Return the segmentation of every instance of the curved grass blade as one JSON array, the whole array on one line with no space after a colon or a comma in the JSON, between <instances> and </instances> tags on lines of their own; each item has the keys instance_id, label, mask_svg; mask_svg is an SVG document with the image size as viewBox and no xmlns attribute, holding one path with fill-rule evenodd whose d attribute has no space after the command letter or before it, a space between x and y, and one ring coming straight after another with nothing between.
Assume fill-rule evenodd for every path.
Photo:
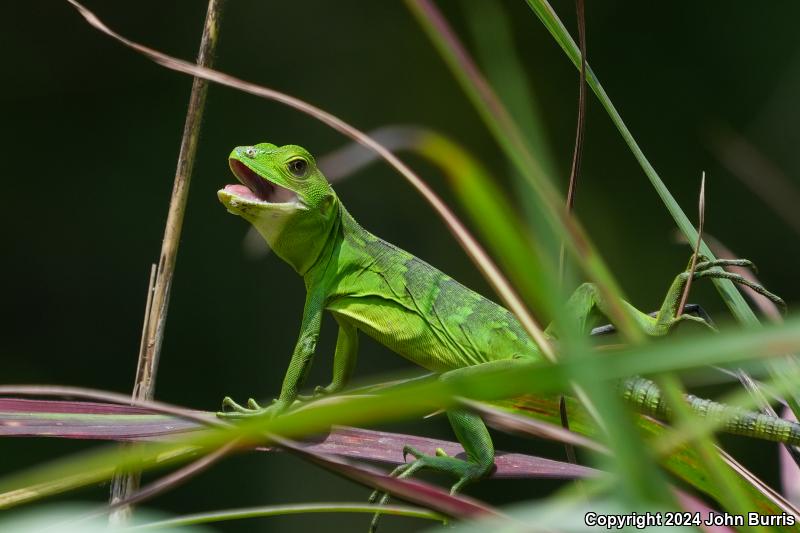
<instances>
[{"instance_id":1,"label":"curved grass blade","mask_svg":"<svg viewBox=\"0 0 800 533\"><path fill-rule=\"evenodd\" d=\"M244 519L297 514L328 513L367 513L372 514L379 510L382 514L440 521L445 521L445 516L422 508L398 505L384 505L380 506L372 504L327 502L323 503L278 505L214 511L181 516L173 518L131 526L126 530L137 531L181 527L192 525Z\"/></svg>"},{"instance_id":2,"label":"curved grass blade","mask_svg":"<svg viewBox=\"0 0 800 533\"><path fill-rule=\"evenodd\" d=\"M513 115L531 152L536 153L545 178L552 179L559 175L552 146L536 93L536 88L529 80L523 61L514 42L513 25L510 15L502 2L475 2L465 1L461 6L466 16L466 25L474 44L475 54L489 81L496 90L500 99ZM548 227L536 198L524 177L507 162L514 198L518 200L525 220L534 233L537 242L544 258L555 258L559 252L560 241Z\"/></svg>"},{"instance_id":3,"label":"curved grass blade","mask_svg":"<svg viewBox=\"0 0 800 533\"><path fill-rule=\"evenodd\" d=\"M563 200L549 179L545 177L539 164L529 149L517 125L489 84L482 75L449 25L437 8L428 0L407 0L406 3L438 50L489 129L511 161L536 193L536 197L550 227L565 243L589 279L595 282L604 298L609 301L610 318L628 338L635 341L643 338L642 334L619 302L622 293L611 273L589 240L581 225L567 213Z\"/></svg>"},{"instance_id":4,"label":"curved grass blade","mask_svg":"<svg viewBox=\"0 0 800 533\"><path fill-rule=\"evenodd\" d=\"M507 196L484 166L459 144L435 131L418 131L412 150L442 168L449 184L472 221L524 297L534 308L543 310L550 319L556 316L558 307L555 303L567 300L557 282L558 273L553 264L545 260L544 252L527 231Z\"/></svg>"},{"instance_id":5,"label":"curved grass blade","mask_svg":"<svg viewBox=\"0 0 800 533\"><path fill-rule=\"evenodd\" d=\"M201 412L154 400L134 400L128 395L113 392L81 387L54 385L0 385L0 396L55 396L80 398L118 404L116 408L119 412L130 412L126 407L145 409L152 413L170 414L188 420L197 422L203 425L223 427L231 425L217 418Z\"/></svg>"},{"instance_id":6,"label":"curved grass blade","mask_svg":"<svg viewBox=\"0 0 800 533\"><path fill-rule=\"evenodd\" d=\"M306 451L317 453L382 462L395 465L405 462L401 452L405 445L410 445L433 454L438 447L449 455L463 457L465 452L459 443L431 438L350 427L336 426L321 443L307 442L296 442L297 446ZM495 468L490 477L501 479L518 478L567 479L598 476L600 472L596 469L529 455L499 451L496 453Z\"/></svg>"},{"instance_id":7,"label":"curved grass blade","mask_svg":"<svg viewBox=\"0 0 800 533\"><path fill-rule=\"evenodd\" d=\"M512 113L531 151L537 153L537 159L545 177L553 177L557 175L557 164L535 87L530 81L525 69L524 59L520 55L514 41L513 22L502 2L473 2L465 1L461 6L464 11L466 25L474 43L475 53L488 79L497 92L499 98ZM523 182L518 184L516 190L522 195L528 196L530 188Z\"/></svg>"},{"instance_id":8,"label":"curved grass blade","mask_svg":"<svg viewBox=\"0 0 800 533\"><path fill-rule=\"evenodd\" d=\"M168 437L179 438L187 432L200 430L205 427L197 423L163 415L153 415L140 408L96 403L9 399L0 399L0 436L35 437L50 437L104 440L149 440ZM401 450L407 443L419 449L434 451L439 447L452 456L464 455L460 444L454 442L416 436L341 426L332 428L322 439L313 439L295 444L310 453L320 453L399 465L403 460ZM573 465L535 456L498 451L493 477L560 478L568 479L596 475L597 471L587 467ZM276 451L279 449L259 447L263 451ZM550 438L568 438L555 433ZM214 416L213 413L197 412L206 416Z\"/></svg>"},{"instance_id":9,"label":"curved grass blade","mask_svg":"<svg viewBox=\"0 0 800 533\"><path fill-rule=\"evenodd\" d=\"M596 95L632 152L679 228L690 242L697 240L697 231L672 195L638 145L599 81L588 62L586 68L587 82ZM525 0L575 66L580 69L581 57L578 47L547 0ZM727 280L715 279L714 283L731 312L745 325L757 324L758 320L732 283ZM706 243L701 241L700 252L711 260L715 258Z\"/></svg>"}]
</instances>

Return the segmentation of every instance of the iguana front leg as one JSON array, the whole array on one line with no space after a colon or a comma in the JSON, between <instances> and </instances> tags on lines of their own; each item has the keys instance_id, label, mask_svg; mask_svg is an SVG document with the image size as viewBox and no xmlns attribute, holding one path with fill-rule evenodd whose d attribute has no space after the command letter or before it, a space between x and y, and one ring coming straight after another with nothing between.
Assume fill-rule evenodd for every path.
<instances>
[{"instance_id":1,"label":"iguana front leg","mask_svg":"<svg viewBox=\"0 0 800 533\"><path fill-rule=\"evenodd\" d=\"M218 416L226 418L240 418L268 413L275 416L287 410L298 397L298 392L306 378L313 359L320 330L324 301L324 297L315 293L309 293L306 299L300 332L283 383L279 397L273 401L271 405L263 407L252 398L248 400L247 407L241 406L229 397L224 398L222 404L222 412L217 412Z\"/></svg>"},{"instance_id":2,"label":"iguana front leg","mask_svg":"<svg viewBox=\"0 0 800 533\"><path fill-rule=\"evenodd\" d=\"M339 327L334 357L332 382L326 386L317 386L314 390L314 394L310 396L298 396L301 401L311 400L317 397L338 392L345 387L350 380L356 365L358 348L358 330L346 317L333 313Z\"/></svg>"}]
</instances>

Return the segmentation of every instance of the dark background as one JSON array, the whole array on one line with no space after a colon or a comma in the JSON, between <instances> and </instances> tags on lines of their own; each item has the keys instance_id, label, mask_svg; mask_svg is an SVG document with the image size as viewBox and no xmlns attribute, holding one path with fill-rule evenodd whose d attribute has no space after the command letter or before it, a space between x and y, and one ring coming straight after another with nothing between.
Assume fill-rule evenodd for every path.
<instances>
[{"instance_id":1,"label":"dark background","mask_svg":"<svg viewBox=\"0 0 800 533\"><path fill-rule=\"evenodd\" d=\"M3 16L0 148L3 154L0 354L4 383L54 383L129 392L133 381L149 267L158 257L191 80L155 65L93 30L63 1L6 2ZM739 254L757 261L763 283L792 302L798 298L796 231L725 166L712 147L716 128L729 128L743 137L792 183L796 182L800 75L796 22L800 12L797 2L725 2L655 4L588 1L589 60L639 143L687 213L694 218L700 171L708 172L706 229ZM215 192L231 179L225 159L232 146L266 141L301 144L320 155L348 141L315 120L274 103L214 85L210 90L178 261L156 398L214 411L223 396L271 398L278 391L299 324L304 294L301 280L273 255L252 259L244 251L245 222L227 214L217 201ZM229 0L222 24L217 69L302 97L364 130L395 123L424 125L452 136L501 176L509 165L426 37L401 2ZM673 276L686 265L687 247L675 244L673 222L597 101L590 98L578 214L635 305L654 310ZM282 502L364 500L369 491L289 457L259 454L231 458L148 506L176 513ZM336 187L346 206L363 225L488 295L487 286L429 206L389 167L378 163ZM544 115L561 183L569 169L574 130L578 74L522 0L502 2L512 18L516 44ZM201 1L86 1L109 26L126 36L182 58L194 58L207 5ZM87 447L87 443L40 440L6 440L0 443L0 472L6 473ZM247 531L259 524L286 531L319 523L344 530L366 527L367 517L311 516L225 524L219 530ZM553 490L554 482L488 481L467 491L497 504ZM357 373L363 377L409 368L407 363L365 339ZM778 481L773 445L747 448L738 438L730 444L765 480ZM311 382L327 383L335 329L326 321ZM472 42L462 5L469 0L437 2L468 45ZM424 422L393 425L391 429L452 438L442 417ZM700 282L692 296L723 322L727 315L712 289ZM500 437L498 446L562 457L558 447ZM438 172L414 158L407 158L448 201L454 203ZM556 11L573 28L573 3L555 2ZM404 530L421 522L388 518L384 530ZM104 499L106 487L71 495L71 499ZM792 211L794 189L778 193ZM758 183L776 191L762 172Z\"/></svg>"}]
</instances>

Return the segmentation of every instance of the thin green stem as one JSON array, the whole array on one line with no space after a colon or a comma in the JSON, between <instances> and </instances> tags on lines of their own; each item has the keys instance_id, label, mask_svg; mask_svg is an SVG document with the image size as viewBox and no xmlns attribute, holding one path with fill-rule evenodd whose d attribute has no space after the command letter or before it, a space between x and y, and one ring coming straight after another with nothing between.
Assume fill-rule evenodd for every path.
<instances>
[{"instance_id":1,"label":"thin green stem","mask_svg":"<svg viewBox=\"0 0 800 533\"><path fill-rule=\"evenodd\" d=\"M445 521L446 517L437 513L417 507L394 505L382 505L355 503L315 503L313 504L298 504L257 507L200 513L154 522L137 525L127 529L133 531L167 528L242 519L295 514L328 513L374 513L379 510L383 514L440 521Z\"/></svg>"}]
</instances>

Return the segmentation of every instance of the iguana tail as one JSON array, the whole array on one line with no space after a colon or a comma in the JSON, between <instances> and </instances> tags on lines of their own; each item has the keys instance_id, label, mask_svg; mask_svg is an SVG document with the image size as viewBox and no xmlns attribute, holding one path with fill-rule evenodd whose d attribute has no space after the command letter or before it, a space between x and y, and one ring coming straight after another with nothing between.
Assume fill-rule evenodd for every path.
<instances>
[{"instance_id":1,"label":"iguana tail","mask_svg":"<svg viewBox=\"0 0 800 533\"><path fill-rule=\"evenodd\" d=\"M800 445L800 424L779 418L702 398L687 394L685 398L691 410L698 416L712 420L724 420L722 431L733 434L746 436L793 445ZM653 381L640 377L635 377L622 382L621 386L623 397L641 412L662 420L672 420L672 412L667 406L660 389Z\"/></svg>"}]
</instances>

